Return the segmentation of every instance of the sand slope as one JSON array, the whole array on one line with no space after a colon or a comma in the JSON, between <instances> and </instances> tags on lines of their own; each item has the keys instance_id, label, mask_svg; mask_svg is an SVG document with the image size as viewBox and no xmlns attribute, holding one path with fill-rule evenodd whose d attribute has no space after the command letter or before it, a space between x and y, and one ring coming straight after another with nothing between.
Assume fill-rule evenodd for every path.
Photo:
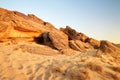
<instances>
[{"instance_id":1,"label":"sand slope","mask_svg":"<svg viewBox=\"0 0 120 80\"><path fill-rule=\"evenodd\" d=\"M48 48L47 46L39 45L31 42L14 44L10 42L6 42L4 43L0 43L0 80L120 80L120 61L110 56L103 55L100 57L95 57L96 53L96 50L91 51L84 53L78 53L74 55L70 56L66 56L61 54L55 50L51 49L53 48ZM43 46L46 52L47 53L42 53L42 50L40 51ZM40 46L41 48L39 48ZM49 53L50 52L52 53Z\"/></svg>"}]
</instances>

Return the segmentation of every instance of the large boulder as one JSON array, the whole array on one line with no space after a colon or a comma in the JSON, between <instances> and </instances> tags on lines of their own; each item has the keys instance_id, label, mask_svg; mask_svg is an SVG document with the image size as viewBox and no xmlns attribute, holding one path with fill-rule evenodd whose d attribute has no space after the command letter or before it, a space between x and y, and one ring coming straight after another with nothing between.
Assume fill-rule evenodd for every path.
<instances>
[{"instance_id":1,"label":"large boulder","mask_svg":"<svg viewBox=\"0 0 120 80\"><path fill-rule=\"evenodd\" d=\"M111 56L115 57L119 57L120 55L120 48L111 43L112 42L106 41L101 41L100 47L97 52L97 55L100 56L103 54L111 55Z\"/></svg>"},{"instance_id":2,"label":"large boulder","mask_svg":"<svg viewBox=\"0 0 120 80\"><path fill-rule=\"evenodd\" d=\"M56 32L51 32L49 33L49 37L51 40L55 48L57 48L59 50L63 49L68 48L68 36L61 32L54 31Z\"/></svg>"},{"instance_id":3,"label":"large boulder","mask_svg":"<svg viewBox=\"0 0 120 80\"><path fill-rule=\"evenodd\" d=\"M37 42L43 43L43 44L51 47L56 49L60 50L68 48L68 36L62 32L60 31L50 31L52 32L47 32L43 33L41 37L38 37L36 38Z\"/></svg>"}]
</instances>

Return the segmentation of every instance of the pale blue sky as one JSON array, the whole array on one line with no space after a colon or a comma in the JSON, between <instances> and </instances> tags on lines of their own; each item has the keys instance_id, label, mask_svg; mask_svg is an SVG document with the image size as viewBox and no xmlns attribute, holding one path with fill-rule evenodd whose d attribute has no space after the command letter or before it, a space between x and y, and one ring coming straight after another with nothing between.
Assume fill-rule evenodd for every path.
<instances>
[{"instance_id":1,"label":"pale blue sky","mask_svg":"<svg viewBox=\"0 0 120 80\"><path fill-rule=\"evenodd\" d=\"M52 23L57 28L62 27L66 27L64 26L68 25L80 32L82 32L91 37L101 40L109 40L116 43L120 43L120 0L0 0L0 7L12 10L16 10L26 14L31 13L32 13L36 15L40 18L44 20Z\"/></svg>"}]
</instances>

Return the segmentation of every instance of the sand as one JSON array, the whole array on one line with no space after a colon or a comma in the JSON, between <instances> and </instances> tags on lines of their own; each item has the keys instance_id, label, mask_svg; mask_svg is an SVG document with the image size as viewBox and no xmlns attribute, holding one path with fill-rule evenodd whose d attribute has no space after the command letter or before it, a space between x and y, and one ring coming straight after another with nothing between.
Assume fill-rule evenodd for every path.
<instances>
[{"instance_id":1,"label":"sand","mask_svg":"<svg viewBox=\"0 0 120 80\"><path fill-rule=\"evenodd\" d=\"M0 43L0 80L120 80L120 61L110 56L104 55L103 55L100 57L96 57L96 50L90 51L88 51L84 53L76 53L75 55L67 56L63 54L60 54L57 50L53 50L53 49L46 46L30 42L22 43L23 42L19 43L4 42L5 43Z\"/></svg>"}]
</instances>

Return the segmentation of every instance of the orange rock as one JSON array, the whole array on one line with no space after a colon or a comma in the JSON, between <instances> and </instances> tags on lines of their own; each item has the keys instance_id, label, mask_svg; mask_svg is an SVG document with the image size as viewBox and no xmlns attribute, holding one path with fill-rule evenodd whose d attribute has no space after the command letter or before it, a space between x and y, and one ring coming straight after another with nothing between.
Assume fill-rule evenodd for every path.
<instances>
[{"instance_id":1,"label":"orange rock","mask_svg":"<svg viewBox=\"0 0 120 80\"><path fill-rule=\"evenodd\" d=\"M71 40L69 41L69 45L72 49L82 52L84 52L88 50L92 50L93 48L89 43L85 43L79 40Z\"/></svg>"},{"instance_id":2,"label":"orange rock","mask_svg":"<svg viewBox=\"0 0 120 80\"><path fill-rule=\"evenodd\" d=\"M24 14L13 11L14 12L0 8L0 13L1 11L0 16L1 14L0 21L0 41L4 41L5 39L16 38L22 38L20 37L24 38L22 37L27 38L31 38L32 36L32 38L36 37L40 35L44 32L48 30L44 29L43 25L37 23L31 20L29 20L27 19L26 21L27 16L24 15Z\"/></svg>"},{"instance_id":3,"label":"orange rock","mask_svg":"<svg viewBox=\"0 0 120 80\"><path fill-rule=\"evenodd\" d=\"M59 50L68 48L68 39L67 34L66 36L63 32L59 31L54 31L52 32L47 32L42 34L42 37L39 37L38 40L40 41L40 39L44 41L41 42L42 43L49 46ZM63 34L64 34L64 35L63 36Z\"/></svg>"},{"instance_id":4,"label":"orange rock","mask_svg":"<svg viewBox=\"0 0 120 80\"><path fill-rule=\"evenodd\" d=\"M44 21L33 14L28 14L28 16L30 19L35 21L41 24L44 24Z\"/></svg>"},{"instance_id":5,"label":"orange rock","mask_svg":"<svg viewBox=\"0 0 120 80\"><path fill-rule=\"evenodd\" d=\"M93 48L99 48L100 46L100 41L96 40L92 38L88 38L87 42L88 42L93 46L95 47Z\"/></svg>"},{"instance_id":6,"label":"orange rock","mask_svg":"<svg viewBox=\"0 0 120 80\"><path fill-rule=\"evenodd\" d=\"M88 38L89 37L82 33L77 34L80 36L80 40L84 42L86 42Z\"/></svg>"},{"instance_id":7,"label":"orange rock","mask_svg":"<svg viewBox=\"0 0 120 80\"><path fill-rule=\"evenodd\" d=\"M97 52L98 55L103 54L103 53L106 54L110 55L114 57L118 57L120 54L120 48L111 43L112 42L106 41L101 41L100 47Z\"/></svg>"},{"instance_id":8,"label":"orange rock","mask_svg":"<svg viewBox=\"0 0 120 80\"><path fill-rule=\"evenodd\" d=\"M73 40L80 39L78 35L78 32L68 26L65 27L67 28L60 28L60 30L64 32L64 33L68 35L69 40Z\"/></svg>"}]
</instances>

